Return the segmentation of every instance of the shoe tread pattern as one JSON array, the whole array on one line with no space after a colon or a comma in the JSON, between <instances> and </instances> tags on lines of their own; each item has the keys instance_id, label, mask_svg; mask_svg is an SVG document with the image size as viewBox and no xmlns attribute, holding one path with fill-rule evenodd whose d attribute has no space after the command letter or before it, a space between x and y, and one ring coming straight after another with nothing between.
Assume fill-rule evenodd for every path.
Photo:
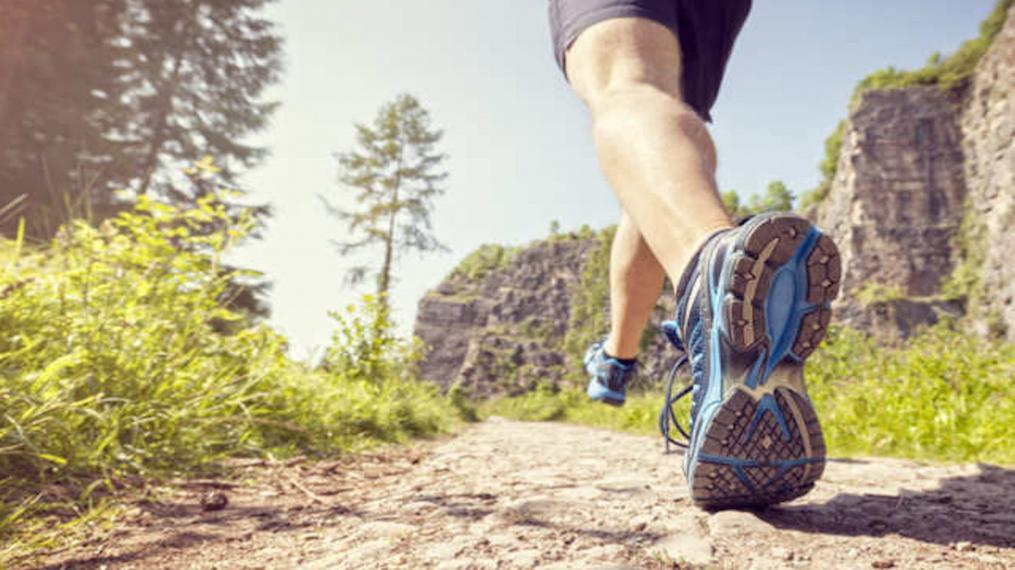
<instances>
[{"instance_id":1,"label":"shoe tread pattern","mask_svg":"<svg viewBox=\"0 0 1015 570\"><path fill-rule=\"evenodd\" d=\"M760 506L788 501L808 493L824 470L825 444L819 423L812 407L805 398L786 388L780 387L771 396L775 407L765 407L744 391L738 390L724 403L707 431L701 450L706 456L700 457L691 487L694 501L705 509ZM740 465L712 461L708 456L732 459ZM791 401L800 415L792 413ZM793 464L802 460L811 460L804 464Z\"/></svg>"}]
</instances>

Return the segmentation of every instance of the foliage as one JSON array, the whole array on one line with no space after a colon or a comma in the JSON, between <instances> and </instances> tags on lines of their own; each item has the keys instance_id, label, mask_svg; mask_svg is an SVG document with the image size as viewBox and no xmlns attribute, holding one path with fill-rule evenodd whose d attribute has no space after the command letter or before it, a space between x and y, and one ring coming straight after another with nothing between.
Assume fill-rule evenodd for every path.
<instances>
[{"instance_id":1,"label":"foliage","mask_svg":"<svg viewBox=\"0 0 1015 570\"><path fill-rule=\"evenodd\" d=\"M325 369L339 371L346 380L376 383L391 379L410 380L415 376L415 363L420 359L420 347L401 339L397 336L388 305L383 299L373 295L364 295L359 306L347 305L345 314L330 312L337 325L332 336L332 342L326 353L322 364Z\"/></svg>"},{"instance_id":2,"label":"foliage","mask_svg":"<svg viewBox=\"0 0 1015 570\"><path fill-rule=\"evenodd\" d=\"M471 280L481 280L490 272L507 267L515 258L521 248L492 244L483 244L463 259L452 272L452 275L461 276Z\"/></svg>"},{"instance_id":3,"label":"foliage","mask_svg":"<svg viewBox=\"0 0 1015 570\"><path fill-rule=\"evenodd\" d=\"M278 80L281 68L281 39L271 22L259 15L272 0L194 0L182 3L153 0L37 0L30 2L7 2L0 23L0 135L0 208L12 202L27 216L29 236L49 238L61 223L78 216L110 217L119 209L113 190L126 187L140 194L153 191L160 198L191 203L199 197L181 193L176 174L186 161L206 153L216 156L223 166L221 177L232 186L239 171L256 165L266 150L244 143L244 137L264 127L276 105L262 100L265 89ZM0 233L12 235L18 217L9 215L0 221Z\"/></svg>"},{"instance_id":4,"label":"foliage","mask_svg":"<svg viewBox=\"0 0 1015 570\"><path fill-rule=\"evenodd\" d=\"M415 348L392 339L386 312L378 314L375 301L340 317L327 368L312 370L285 357L286 339L228 307L222 297L232 276L243 271L222 272L221 256L251 228L250 217L236 219L219 195L209 195L186 209L140 197L136 208L104 222L98 229L80 221L63 229L50 247L32 248L22 241L0 242L0 329L13 333L0 336L0 534L14 541L16 551L35 539L26 533L43 520L72 518L135 478L214 470L219 459L230 456L328 455L374 443L441 431L456 412L432 385L409 381ZM386 332L382 339L368 336L377 330ZM196 231L210 224L218 229L212 232Z\"/></svg>"},{"instance_id":5,"label":"foliage","mask_svg":"<svg viewBox=\"0 0 1015 570\"><path fill-rule=\"evenodd\" d=\"M405 251L427 252L447 249L432 234L431 214L433 209L433 199L445 193L440 185L448 176L441 168L446 156L436 151L434 146L442 139L443 132L431 128L429 114L412 95L402 94L379 110L372 127L356 124L358 148L338 155L341 183L356 192L355 201L361 208L357 210L344 210L325 201L330 213L347 222L350 233L357 237L352 241L337 243L339 253L348 255L361 249L378 245L383 248L382 260L376 272L378 294L383 296L389 291L397 258ZM354 284L363 280L370 271L369 265L358 265L349 272L349 279Z\"/></svg>"},{"instance_id":6,"label":"foliage","mask_svg":"<svg viewBox=\"0 0 1015 570\"><path fill-rule=\"evenodd\" d=\"M819 164L819 170L821 174L821 179L818 185L801 196L800 203L800 211L805 211L820 204L827 196L834 181L841 152L847 122L843 120L837 124L835 129L824 142L825 155Z\"/></svg>"},{"instance_id":7,"label":"foliage","mask_svg":"<svg viewBox=\"0 0 1015 570\"><path fill-rule=\"evenodd\" d=\"M864 284L856 294L856 299L866 306L870 306L875 304L901 300L905 299L909 297L904 289L897 284L887 285L871 281Z\"/></svg>"},{"instance_id":8,"label":"foliage","mask_svg":"<svg viewBox=\"0 0 1015 570\"><path fill-rule=\"evenodd\" d=\"M962 87L974 71L977 64L1002 28L1013 0L998 0L993 10L981 24L979 36L965 42L952 54L943 59L939 53L932 54L925 66L917 70L905 71L889 67L878 70L859 82L854 91L853 98L854 103L864 91L875 89L888 89L901 88L916 85L936 85L945 90L952 91Z\"/></svg>"},{"instance_id":9,"label":"foliage","mask_svg":"<svg viewBox=\"0 0 1015 570\"><path fill-rule=\"evenodd\" d=\"M1015 368L1015 344L977 339L938 325L896 348L881 347L876 341L853 330L838 329L808 363L806 374L809 392L820 417L832 455L866 454L954 461L984 461L1015 465L1015 450L1010 443L1015 436ZM491 401L480 407L481 416L497 415L533 421L566 421L653 435L662 398L657 392L635 393L619 411L590 401L581 391L556 392L544 389L517 397ZM687 418L687 407L680 410L678 417Z\"/></svg>"},{"instance_id":10,"label":"foliage","mask_svg":"<svg viewBox=\"0 0 1015 570\"><path fill-rule=\"evenodd\" d=\"M527 421L561 421L636 433L646 435L658 434L657 422L662 396L655 392L637 392L629 395L624 406L619 408L605 406L601 403L591 401L583 390L570 390L556 391L546 387L512 398L501 398L483 402L479 407L480 417L500 416ZM678 406L678 417L686 417L689 412L689 403L685 401Z\"/></svg>"},{"instance_id":11,"label":"foliage","mask_svg":"<svg viewBox=\"0 0 1015 570\"><path fill-rule=\"evenodd\" d=\"M841 330L817 353L808 366L808 386L819 412L830 447L837 454L870 454L959 461L983 461L1015 464L1015 452L1010 444L1015 434L1015 385L1011 380L1015 375L1015 345L983 340L956 332L941 325L926 331L896 350L879 347L875 341L855 331Z\"/></svg>"},{"instance_id":12,"label":"foliage","mask_svg":"<svg viewBox=\"0 0 1015 570\"><path fill-rule=\"evenodd\" d=\"M791 211L793 207L794 195L781 180L773 180L767 186L764 195L753 194L747 202L742 203L739 194L734 190L723 192L721 196L727 212L734 219L740 219L766 212Z\"/></svg>"},{"instance_id":13,"label":"foliage","mask_svg":"<svg viewBox=\"0 0 1015 570\"><path fill-rule=\"evenodd\" d=\"M609 324L607 310L609 299L609 262L611 246L616 230L616 226L611 226L601 231L595 236L598 243L588 252L577 289L572 297L568 327L564 342L564 349L567 357L566 368L572 373L582 370L582 359L590 344L601 338L608 329Z\"/></svg>"}]
</instances>

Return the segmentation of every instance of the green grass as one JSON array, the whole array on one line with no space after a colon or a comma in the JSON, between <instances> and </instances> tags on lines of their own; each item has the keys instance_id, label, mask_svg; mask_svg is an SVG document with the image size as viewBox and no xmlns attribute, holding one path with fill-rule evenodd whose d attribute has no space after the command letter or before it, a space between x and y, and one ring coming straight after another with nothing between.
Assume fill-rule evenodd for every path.
<instances>
[{"instance_id":1,"label":"green grass","mask_svg":"<svg viewBox=\"0 0 1015 570\"><path fill-rule=\"evenodd\" d=\"M968 337L939 325L897 348L880 347L875 341L851 330L837 330L821 351L808 361L807 382L832 455L874 455L945 461L979 461L1015 465L1015 381L1015 345ZM562 421L644 434L656 434L657 417L662 399L660 392L635 393L624 408L616 409L589 401L582 392L542 390L514 398L491 401L480 406L480 416L496 415L531 421ZM686 402L678 417L687 416Z\"/></svg>"},{"instance_id":2,"label":"green grass","mask_svg":"<svg viewBox=\"0 0 1015 570\"><path fill-rule=\"evenodd\" d=\"M629 396L625 406L618 408L591 401L582 390L560 390L541 389L516 397L494 399L480 404L478 408L479 416L484 419L494 415L526 421L560 421L647 435L658 433L657 423L662 399L661 393L649 392L635 393ZM687 417L688 409L686 400L678 409L681 418Z\"/></svg>"},{"instance_id":3,"label":"green grass","mask_svg":"<svg viewBox=\"0 0 1015 570\"><path fill-rule=\"evenodd\" d=\"M311 367L287 358L285 338L230 307L229 286L239 275L222 267L220 257L250 230L250 220L233 216L216 197L207 197L194 208L184 210L142 199L137 208L97 227L75 221L48 247L27 247L21 239L0 242L0 348L0 562L40 546L52 545L55 536L107 509L105 500L137 481L217 471L223 458L239 456L280 457L291 455L332 456L376 444L443 432L458 415L456 408L431 385L414 381L418 347L398 339L382 303L370 298L336 317L334 340L321 366Z\"/></svg>"}]
</instances>

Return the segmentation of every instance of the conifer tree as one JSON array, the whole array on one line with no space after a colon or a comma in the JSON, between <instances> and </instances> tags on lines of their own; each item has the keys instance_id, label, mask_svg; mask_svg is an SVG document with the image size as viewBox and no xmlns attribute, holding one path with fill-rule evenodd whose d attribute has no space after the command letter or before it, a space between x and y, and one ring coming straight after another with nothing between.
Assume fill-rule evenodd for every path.
<instances>
[{"instance_id":1,"label":"conifer tree","mask_svg":"<svg viewBox=\"0 0 1015 570\"><path fill-rule=\"evenodd\" d=\"M132 0L121 34L130 47L124 78L129 89L122 136L131 144L122 164L133 177L131 186L142 194L152 191L163 192L176 202L194 200L174 187L173 175L183 166L204 155L214 156L223 180L231 184L240 170L254 166L264 157L267 151L244 142L243 137L264 127L277 104L261 100L265 89L278 80L281 69L281 37L276 33L274 24L260 14L273 0Z\"/></svg>"},{"instance_id":2,"label":"conifer tree","mask_svg":"<svg viewBox=\"0 0 1015 570\"><path fill-rule=\"evenodd\" d=\"M353 284L360 282L370 274L375 274L377 295L384 302L394 279L394 268L400 255L407 251L427 252L447 249L433 235L431 217L434 199L445 191L440 185L448 177L442 166L446 156L435 149L442 136L442 130L431 128L429 114L412 95L402 94L379 110L371 126L356 124L356 148L337 155L340 168L340 182L355 193L356 209L343 209L325 201L328 211L347 223L351 240L335 242L341 255L347 256L366 248L380 249L379 262L357 265L350 270L348 277Z\"/></svg>"}]
</instances>

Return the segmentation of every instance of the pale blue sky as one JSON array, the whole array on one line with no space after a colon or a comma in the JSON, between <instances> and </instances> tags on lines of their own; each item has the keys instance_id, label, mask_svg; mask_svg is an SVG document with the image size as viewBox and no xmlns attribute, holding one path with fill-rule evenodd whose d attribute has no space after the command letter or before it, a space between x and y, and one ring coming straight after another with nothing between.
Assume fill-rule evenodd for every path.
<instances>
[{"instance_id":1,"label":"pale blue sky","mask_svg":"<svg viewBox=\"0 0 1015 570\"><path fill-rule=\"evenodd\" d=\"M586 114L563 80L551 56L545 0L283 0L270 10L286 37L287 74L271 95L282 103L270 129L257 138L274 152L264 165L244 179L255 199L271 202L277 210L263 241L247 246L238 256L243 264L265 271L274 283L272 324L291 338L295 357L327 344L332 326L326 311L343 307L362 293L342 286L343 263L328 241L345 237L343 226L325 215L317 195L341 199L333 153L351 148L354 122L370 122L379 106L403 91L416 95L446 134L441 148L449 155L447 194L436 203L435 231L453 251L420 259L410 254L400 264L393 299L402 330L410 330L419 298L442 279L461 258L483 242L520 244L546 235L553 219L569 230L586 223L597 228L615 222L619 210L595 163ZM714 113L713 133L720 153L719 187L751 194L778 177L796 192L814 185L825 138L844 113L854 83L872 70L889 65L906 68L922 65L932 51L949 52L974 35L994 0L758 0L739 38Z\"/></svg>"}]
</instances>

